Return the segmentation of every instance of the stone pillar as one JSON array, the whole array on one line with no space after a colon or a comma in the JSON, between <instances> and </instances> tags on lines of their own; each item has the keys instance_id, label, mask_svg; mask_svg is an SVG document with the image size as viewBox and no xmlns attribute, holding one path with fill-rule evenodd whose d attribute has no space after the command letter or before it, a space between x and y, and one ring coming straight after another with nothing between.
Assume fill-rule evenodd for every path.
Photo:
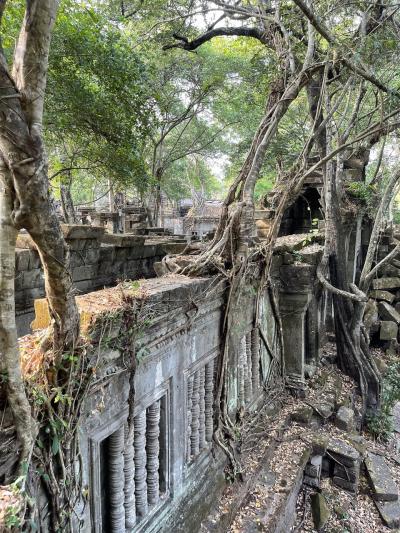
<instances>
[{"instance_id":1,"label":"stone pillar","mask_svg":"<svg viewBox=\"0 0 400 533\"><path fill-rule=\"evenodd\" d=\"M205 366L205 434L206 442L209 443L212 441L213 431L213 405L214 397L213 393L214 385L214 360L212 360Z\"/></svg>"},{"instance_id":2,"label":"stone pillar","mask_svg":"<svg viewBox=\"0 0 400 533\"><path fill-rule=\"evenodd\" d=\"M148 501L149 505L154 505L158 503L159 497L159 459L160 445L159 441L160 433L160 401L158 400L151 405L147 410L146 444L147 464L147 485Z\"/></svg>"},{"instance_id":3,"label":"stone pillar","mask_svg":"<svg viewBox=\"0 0 400 533\"><path fill-rule=\"evenodd\" d=\"M125 438L124 461L124 495L125 517L125 528L128 530L133 528L136 522L135 485L134 453L133 432L129 430L128 423L125 423Z\"/></svg>"},{"instance_id":4,"label":"stone pillar","mask_svg":"<svg viewBox=\"0 0 400 533\"><path fill-rule=\"evenodd\" d=\"M148 510L147 489L147 475L146 464L147 460L146 449L146 411L143 411L134 418L134 469L135 492L136 514L140 518L146 515Z\"/></svg>"},{"instance_id":5,"label":"stone pillar","mask_svg":"<svg viewBox=\"0 0 400 533\"><path fill-rule=\"evenodd\" d=\"M280 306L283 334L283 355L287 384L291 388L302 390L304 386L305 343L305 313L310 300L311 293L280 293Z\"/></svg>"},{"instance_id":6,"label":"stone pillar","mask_svg":"<svg viewBox=\"0 0 400 533\"><path fill-rule=\"evenodd\" d=\"M115 432L108 437L108 459L109 481L109 489L110 507L109 511L110 517L110 526L111 532L115 533L125 530L124 491L124 483L125 479L124 472L124 441L125 435L124 426L122 426Z\"/></svg>"}]
</instances>

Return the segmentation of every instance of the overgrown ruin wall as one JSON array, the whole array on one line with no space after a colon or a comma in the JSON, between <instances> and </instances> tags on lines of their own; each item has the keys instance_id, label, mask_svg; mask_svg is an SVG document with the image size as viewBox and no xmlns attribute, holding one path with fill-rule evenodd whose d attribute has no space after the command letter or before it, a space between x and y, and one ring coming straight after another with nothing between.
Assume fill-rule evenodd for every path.
<instances>
[{"instance_id":1,"label":"overgrown ruin wall","mask_svg":"<svg viewBox=\"0 0 400 533\"><path fill-rule=\"evenodd\" d=\"M70 247L71 255L72 277L77 294L84 294L97 289L114 285L117 281L155 277L154 263L161 260L165 253L165 247L163 243L155 240L142 243L129 242L129 238L120 240L118 244L106 244L101 242L100 238L91 227L83 226L78 234L67 237L67 242ZM19 335L26 335L30 330L30 324L34 318L33 303L35 299L41 298L45 296L43 271L38 253L34 248L17 248L16 255L15 296L17 324ZM26 246L30 245L29 241Z\"/></svg>"},{"instance_id":2,"label":"overgrown ruin wall","mask_svg":"<svg viewBox=\"0 0 400 533\"><path fill-rule=\"evenodd\" d=\"M103 322L110 310L99 306L94 320L108 325L92 337L93 349L98 359L95 384L86 402L80 428L84 472L83 483L88 489L88 502L78 510L86 531L106 532L140 531L195 531L224 485L225 454L213 441L217 376L221 366L222 348L221 325L226 299L226 285L215 279L189 279L180 275L140 282L140 291L146 295L146 308L151 310L152 319L135 336L137 367L134 380L134 407L133 436L129 438L127 422L131 389L129 381L131 373L129 355L121 345L123 323L118 318ZM308 253L309 263L293 263L290 254L281 254L274 259L274 286L266 288L257 300L257 281L249 284L237 306L230 343L233 359L229 367L227 392L228 410L233 420L265 404L272 409L270 389L282 385L282 366L286 366L290 385L294 380L299 388L304 380L308 353L318 353L318 346L311 347L306 333L308 320L320 326L324 318L318 303L307 310L314 297L315 264L322 247ZM279 308L288 302L292 305L292 312L279 319ZM78 298L81 308L90 310L90 302L84 304L89 295ZM98 302L106 301L107 290L96 293ZM114 308L112 316L119 317Z\"/></svg>"}]
</instances>

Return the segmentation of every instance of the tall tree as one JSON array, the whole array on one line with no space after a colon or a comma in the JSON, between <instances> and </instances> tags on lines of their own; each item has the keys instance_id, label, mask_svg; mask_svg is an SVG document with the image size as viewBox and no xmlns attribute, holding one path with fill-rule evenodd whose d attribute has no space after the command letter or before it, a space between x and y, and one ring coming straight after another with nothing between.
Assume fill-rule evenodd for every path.
<instances>
[{"instance_id":1,"label":"tall tree","mask_svg":"<svg viewBox=\"0 0 400 533\"><path fill-rule=\"evenodd\" d=\"M29 457L35 435L35 425L32 421L21 378L19 366L15 363L19 356L16 341L15 318L9 310L13 296L11 282L14 273L15 241L18 229L26 228L36 245L44 268L46 290L53 327L53 347L56 352L75 344L79 331L79 315L72 289L69 253L50 194L47 172L47 159L43 141L42 124L50 42L58 5L58 0L27 0L25 13L21 26L11 69L9 69L4 51L0 50L0 152L3 163L1 196L4 209L1 229L4 233L0 241L7 244L1 255L1 284L6 290L7 298L1 302L2 312L2 331L0 349L2 356L2 369L5 374L9 400L22 449L21 460ZM4 16L7 0L1 0L0 5L0 15Z\"/></svg>"}]
</instances>

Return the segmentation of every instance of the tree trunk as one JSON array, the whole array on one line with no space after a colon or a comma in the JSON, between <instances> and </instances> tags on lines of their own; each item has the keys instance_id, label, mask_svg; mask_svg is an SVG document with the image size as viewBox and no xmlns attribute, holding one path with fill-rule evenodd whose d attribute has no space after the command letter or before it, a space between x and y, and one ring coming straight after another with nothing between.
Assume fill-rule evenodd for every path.
<instances>
[{"instance_id":1,"label":"tree trunk","mask_svg":"<svg viewBox=\"0 0 400 533\"><path fill-rule=\"evenodd\" d=\"M61 203L64 217L67 224L76 224L77 220L74 207L70 188L63 184L61 184L60 187Z\"/></svg>"},{"instance_id":2,"label":"tree trunk","mask_svg":"<svg viewBox=\"0 0 400 533\"><path fill-rule=\"evenodd\" d=\"M20 356L17 338L17 332L15 318L14 282L15 274L15 248L17 232L11 221L12 205L12 196L10 188L11 176L6 166L1 161L0 174L0 292L1 296L0 315L0 370L3 377L2 381L7 390L7 398L11 409L18 438L21 445L21 452L19 458L20 466L29 461L37 431L36 425L31 415L31 410L26 395L20 367Z\"/></svg>"},{"instance_id":3,"label":"tree trunk","mask_svg":"<svg viewBox=\"0 0 400 533\"><path fill-rule=\"evenodd\" d=\"M16 229L26 228L36 245L43 265L46 293L53 325L54 335L53 348L57 351L70 348L74 345L79 333L79 315L72 288L69 248L65 242L58 217L50 196L47 168L47 160L41 134L41 117L35 104L29 105L27 98L32 96L24 76L29 75L25 71L32 61L32 77L37 77L40 81L38 90L42 88L44 72L47 68L47 55L37 58L34 38L41 34L43 21L35 19L48 2L39 3L33 2L29 4L16 55L15 74L22 92L18 91L8 72L5 61L0 61L0 151L3 155L5 163L11 173L13 202L12 221ZM25 45L26 61L16 61L23 53ZM56 2L52 2L52 10L54 16ZM50 16L48 10L44 9L42 15ZM46 27L48 33L51 20ZM36 20L36 27L30 16ZM47 40L43 37L47 45L50 37Z\"/></svg>"}]
</instances>

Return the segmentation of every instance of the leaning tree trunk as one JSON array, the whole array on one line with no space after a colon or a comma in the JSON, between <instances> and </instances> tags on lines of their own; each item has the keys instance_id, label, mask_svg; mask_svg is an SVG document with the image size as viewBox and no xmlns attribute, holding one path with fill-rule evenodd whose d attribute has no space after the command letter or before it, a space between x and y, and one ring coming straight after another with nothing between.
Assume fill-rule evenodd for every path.
<instances>
[{"instance_id":1,"label":"leaning tree trunk","mask_svg":"<svg viewBox=\"0 0 400 533\"><path fill-rule=\"evenodd\" d=\"M15 249L17 233L11 219L13 200L10 186L11 176L6 166L1 161L0 174L0 292L1 296L0 315L0 370L3 377L2 381L7 390L7 398L11 409L16 430L21 449L19 456L19 462L20 466L28 462L37 432L37 427L31 415L31 410L26 395L21 373L20 358L15 317L14 281L15 273Z\"/></svg>"},{"instance_id":2,"label":"leaning tree trunk","mask_svg":"<svg viewBox=\"0 0 400 533\"><path fill-rule=\"evenodd\" d=\"M64 217L67 224L73 224L77 223L77 219L74 207L70 188L63 184L61 184L60 189L61 203Z\"/></svg>"},{"instance_id":3,"label":"leaning tree trunk","mask_svg":"<svg viewBox=\"0 0 400 533\"><path fill-rule=\"evenodd\" d=\"M53 347L57 351L73 346L79 333L79 315L72 289L69 249L65 242L58 217L50 197L47 169L47 160L42 138L43 95L45 90L48 55L52 25L54 21L58 2L54 0L30 0L27 4L27 8L14 59L13 78L9 74L4 56L0 62L0 150L7 168L11 171L13 209L11 217L16 229L26 228L36 245L44 268L46 293L53 325L54 337Z\"/></svg>"}]
</instances>

